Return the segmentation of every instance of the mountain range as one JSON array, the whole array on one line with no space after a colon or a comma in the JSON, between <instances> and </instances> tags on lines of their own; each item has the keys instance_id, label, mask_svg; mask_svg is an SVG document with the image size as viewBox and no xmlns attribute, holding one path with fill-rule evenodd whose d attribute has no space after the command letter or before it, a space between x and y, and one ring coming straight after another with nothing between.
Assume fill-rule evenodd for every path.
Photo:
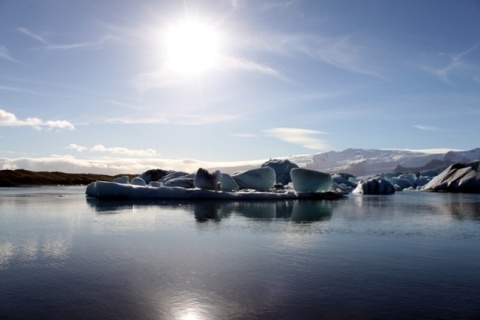
<instances>
[{"instance_id":1,"label":"mountain range","mask_svg":"<svg viewBox=\"0 0 480 320\"><path fill-rule=\"evenodd\" d=\"M329 173L347 173L357 176L365 176L391 172L414 172L433 169L444 169L453 163L463 163L480 159L480 148L476 148L468 151L429 151L401 150L357 149L350 148L342 151L331 151L309 155L288 157L287 159L302 167Z\"/></svg>"}]
</instances>

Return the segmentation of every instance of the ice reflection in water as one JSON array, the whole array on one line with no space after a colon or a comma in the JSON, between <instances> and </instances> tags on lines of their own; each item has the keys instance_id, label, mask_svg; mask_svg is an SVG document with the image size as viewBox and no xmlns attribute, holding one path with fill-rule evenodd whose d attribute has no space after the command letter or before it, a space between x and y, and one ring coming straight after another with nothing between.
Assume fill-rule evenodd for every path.
<instances>
[{"instance_id":1,"label":"ice reflection in water","mask_svg":"<svg viewBox=\"0 0 480 320\"><path fill-rule=\"evenodd\" d=\"M98 213L103 214L121 213L127 210L133 211L139 208L161 207L183 209L181 210L192 208L195 218L198 222L205 222L211 220L219 222L223 219L228 218L233 214L239 214L245 217L255 219L273 219L277 218L286 219L301 223L319 221L325 221L331 219L333 207L343 200L306 200L268 201L259 202L257 201L206 201L208 200L193 202L169 201L147 201L137 200L117 201L101 199L88 198L87 201Z\"/></svg>"},{"instance_id":2,"label":"ice reflection in water","mask_svg":"<svg viewBox=\"0 0 480 320\"><path fill-rule=\"evenodd\" d=\"M86 200L83 194L12 196L0 194L0 318L45 319L125 318L138 319L243 319L280 318L284 319L317 318L329 319L348 318L406 319L411 318L476 318L480 313L476 296L480 296L480 250L479 195L456 195L401 193L390 196L352 196L338 201L285 201L255 202L201 201L195 202Z\"/></svg>"}]
</instances>

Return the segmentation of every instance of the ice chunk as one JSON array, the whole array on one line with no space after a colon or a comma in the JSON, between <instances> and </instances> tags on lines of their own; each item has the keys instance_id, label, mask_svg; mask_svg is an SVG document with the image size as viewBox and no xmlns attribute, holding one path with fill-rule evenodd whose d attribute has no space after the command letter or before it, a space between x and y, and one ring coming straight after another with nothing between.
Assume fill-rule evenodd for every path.
<instances>
[{"instance_id":1,"label":"ice chunk","mask_svg":"<svg viewBox=\"0 0 480 320\"><path fill-rule=\"evenodd\" d=\"M160 169L152 169L144 172L140 175L138 176L141 178L145 181L146 184L148 184L152 181L157 181L164 177L165 176L171 172Z\"/></svg>"},{"instance_id":2,"label":"ice chunk","mask_svg":"<svg viewBox=\"0 0 480 320\"><path fill-rule=\"evenodd\" d=\"M222 176L221 172L218 170L212 173L208 172L208 170L201 168L199 168L196 173L195 176L194 181L194 185L196 188L208 190L221 190Z\"/></svg>"},{"instance_id":3,"label":"ice chunk","mask_svg":"<svg viewBox=\"0 0 480 320\"><path fill-rule=\"evenodd\" d=\"M146 184L145 180L143 180L143 179L139 177L136 177L132 179L131 183L132 185L145 186Z\"/></svg>"},{"instance_id":4,"label":"ice chunk","mask_svg":"<svg viewBox=\"0 0 480 320\"><path fill-rule=\"evenodd\" d=\"M157 181L151 181L149 184L149 186L154 187L161 187L161 183Z\"/></svg>"},{"instance_id":5,"label":"ice chunk","mask_svg":"<svg viewBox=\"0 0 480 320\"><path fill-rule=\"evenodd\" d=\"M232 177L234 179L241 189L254 189L262 191L270 190L274 185L276 181L275 171L270 167L262 167L244 171L239 173L235 173Z\"/></svg>"},{"instance_id":6,"label":"ice chunk","mask_svg":"<svg viewBox=\"0 0 480 320\"><path fill-rule=\"evenodd\" d=\"M127 176L121 176L123 177L119 177L113 180L113 182L119 183L123 183L128 184L129 182L129 177Z\"/></svg>"},{"instance_id":7,"label":"ice chunk","mask_svg":"<svg viewBox=\"0 0 480 320\"><path fill-rule=\"evenodd\" d=\"M291 169L296 168L300 168L296 164L287 159L272 159L262 164L262 167L266 167L266 166L270 167L275 170L276 178L276 183L280 183L284 185L286 185L292 181L291 178L290 173Z\"/></svg>"},{"instance_id":8,"label":"ice chunk","mask_svg":"<svg viewBox=\"0 0 480 320\"><path fill-rule=\"evenodd\" d=\"M480 193L480 160L479 160L468 163L455 163L447 168L423 187L424 190L433 191L461 192L474 193Z\"/></svg>"},{"instance_id":9,"label":"ice chunk","mask_svg":"<svg viewBox=\"0 0 480 320\"><path fill-rule=\"evenodd\" d=\"M221 180L222 187L222 191L235 191L239 190L239 186L236 182L232 177L231 175L224 173L222 173L222 182Z\"/></svg>"},{"instance_id":10,"label":"ice chunk","mask_svg":"<svg viewBox=\"0 0 480 320\"><path fill-rule=\"evenodd\" d=\"M358 194L391 194L395 193L395 189L393 185L387 180L382 178L372 178L359 182L353 193Z\"/></svg>"},{"instance_id":11,"label":"ice chunk","mask_svg":"<svg viewBox=\"0 0 480 320\"><path fill-rule=\"evenodd\" d=\"M193 185L193 179L194 175L192 175L186 172L178 171L173 171L175 172L170 172L170 173L164 176L160 179L158 181L162 183L165 183L170 180L182 177L191 177L192 179L192 187Z\"/></svg>"},{"instance_id":12,"label":"ice chunk","mask_svg":"<svg viewBox=\"0 0 480 320\"><path fill-rule=\"evenodd\" d=\"M167 180L166 182L162 183L163 186L168 187L175 187L190 188L194 188L194 178L192 177L187 176L183 176L181 177L175 178Z\"/></svg>"},{"instance_id":13,"label":"ice chunk","mask_svg":"<svg viewBox=\"0 0 480 320\"><path fill-rule=\"evenodd\" d=\"M330 174L308 169L302 168L293 168L290 173L292 179L293 185L295 191L301 193L307 193L323 191L327 191L332 185L332 178Z\"/></svg>"},{"instance_id":14,"label":"ice chunk","mask_svg":"<svg viewBox=\"0 0 480 320\"><path fill-rule=\"evenodd\" d=\"M87 196L95 196L99 195L97 193L96 186L96 182L93 182L86 186L86 192L85 192Z\"/></svg>"}]
</instances>

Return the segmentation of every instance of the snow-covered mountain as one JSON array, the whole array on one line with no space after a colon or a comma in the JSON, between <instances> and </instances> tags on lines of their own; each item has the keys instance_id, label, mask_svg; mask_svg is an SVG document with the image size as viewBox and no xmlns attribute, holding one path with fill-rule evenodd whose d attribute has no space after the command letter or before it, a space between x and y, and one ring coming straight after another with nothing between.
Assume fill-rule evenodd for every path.
<instances>
[{"instance_id":1,"label":"snow-covered mountain","mask_svg":"<svg viewBox=\"0 0 480 320\"><path fill-rule=\"evenodd\" d=\"M353 149L348 149L341 151L332 151L311 155L289 157L288 159L301 167L332 173L348 173L357 176L361 176L392 172L417 171L431 169L444 169L449 165L456 162L468 162L480 159L480 148L467 151L427 152L404 150Z\"/></svg>"}]
</instances>

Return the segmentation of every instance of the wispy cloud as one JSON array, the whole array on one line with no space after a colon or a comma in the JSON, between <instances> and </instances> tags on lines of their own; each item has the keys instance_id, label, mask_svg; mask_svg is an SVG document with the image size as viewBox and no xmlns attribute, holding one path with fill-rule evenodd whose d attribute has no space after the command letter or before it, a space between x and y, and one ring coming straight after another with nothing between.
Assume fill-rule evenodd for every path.
<instances>
[{"instance_id":1,"label":"wispy cloud","mask_svg":"<svg viewBox=\"0 0 480 320\"><path fill-rule=\"evenodd\" d=\"M283 56L298 56L299 54L310 58L353 73L357 73L383 79L385 78L385 70L378 64L378 56L379 52L373 49L378 46L373 46L356 34L350 34L336 37L322 34L291 34L269 33L268 34L250 35L241 38L240 45L248 47L253 50L262 51L271 54Z\"/></svg>"},{"instance_id":2,"label":"wispy cloud","mask_svg":"<svg viewBox=\"0 0 480 320\"><path fill-rule=\"evenodd\" d=\"M289 79L273 68L267 65L258 63L254 61L240 58L230 57L225 56L221 59L222 61L221 66L223 67L258 73L277 78L286 81L290 81Z\"/></svg>"},{"instance_id":3,"label":"wispy cloud","mask_svg":"<svg viewBox=\"0 0 480 320\"><path fill-rule=\"evenodd\" d=\"M156 150L152 149L144 149L146 150L138 149L130 149L122 147L105 147L104 145L98 144L90 148L83 146L75 144L71 144L65 148L79 152L85 152L85 151L101 153L106 153L116 155L131 156L135 156L152 157L157 156Z\"/></svg>"},{"instance_id":4,"label":"wispy cloud","mask_svg":"<svg viewBox=\"0 0 480 320\"><path fill-rule=\"evenodd\" d=\"M65 50L86 49L92 49L99 48L105 44L107 42L116 38L117 37L115 37L111 35L107 35L97 40L91 41L80 42L67 44L48 44L45 48L45 49L52 50Z\"/></svg>"},{"instance_id":5,"label":"wispy cloud","mask_svg":"<svg viewBox=\"0 0 480 320\"><path fill-rule=\"evenodd\" d=\"M14 114L6 111L0 108L0 126L29 126L35 129L39 130L43 127L46 127L50 129L68 129L73 130L75 129L74 125L69 122L65 120L50 120L44 121L38 118L32 117L27 118L23 120L18 119Z\"/></svg>"},{"instance_id":6,"label":"wispy cloud","mask_svg":"<svg viewBox=\"0 0 480 320\"><path fill-rule=\"evenodd\" d=\"M265 134L272 137L279 139L283 141L298 145L308 149L320 151L329 148L328 144L323 140L316 138L317 135L322 135L327 133L319 131L306 129L296 128L290 128L282 127L280 128L275 128L264 130Z\"/></svg>"},{"instance_id":7,"label":"wispy cloud","mask_svg":"<svg viewBox=\"0 0 480 320\"><path fill-rule=\"evenodd\" d=\"M291 0L281 1L275 0L273 1L262 1L260 8L260 10L264 11L277 10L283 11L284 10L290 9L297 1L298 0Z\"/></svg>"},{"instance_id":8,"label":"wispy cloud","mask_svg":"<svg viewBox=\"0 0 480 320\"><path fill-rule=\"evenodd\" d=\"M183 114L172 117L170 122L175 124L184 125L203 125L216 123L223 122L231 121L239 118L239 116L234 114L228 115L230 114L220 114L217 113L213 114L188 114L190 115Z\"/></svg>"},{"instance_id":9,"label":"wispy cloud","mask_svg":"<svg viewBox=\"0 0 480 320\"><path fill-rule=\"evenodd\" d=\"M448 55L450 61L446 66L439 68L425 67L425 69L429 71L441 80L447 83L452 83L450 78L452 73L456 71L461 68L468 67L468 65L465 60L466 57L480 47L480 41L466 50L460 53L452 55ZM446 55L445 53L441 55Z\"/></svg>"},{"instance_id":10,"label":"wispy cloud","mask_svg":"<svg viewBox=\"0 0 480 320\"><path fill-rule=\"evenodd\" d=\"M249 133L237 133L236 134L232 134L230 135L234 137L245 138L253 138L257 136L257 135Z\"/></svg>"},{"instance_id":11,"label":"wispy cloud","mask_svg":"<svg viewBox=\"0 0 480 320\"><path fill-rule=\"evenodd\" d=\"M163 67L156 70L143 72L135 76L130 82L132 84L136 91L143 95L146 92L152 89L158 88L162 88L179 84L183 82L183 78L178 74L167 68Z\"/></svg>"},{"instance_id":12,"label":"wispy cloud","mask_svg":"<svg viewBox=\"0 0 480 320\"><path fill-rule=\"evenodd\" d=\"M23 27L20 27L16 29L25 35L38 41L44 44L49 44L44 38L44 37L37 34L31 31L27 28Z\"/></svg>"},{"instance_id":13,"label":"wispy cloud","mask_svg":"<svg viewBox=\"0 0 480 320\"><path fill-rule=\"evenodd\" d=\"M439 129L439 128L431 126L419 125L414 125L415 128L426 131L438 131Z\"/></svg>"},{"instance_id":14,"label":"wispy cloud","mask_svg":"<svg viewBox=\"0 0 480 320\"><path fill-rule=\"evenodd\" d=\"M141 94L143 94L152 89L169 87L187 83L192 80L191 75L185 74L174 70L166 64L161 67L153 71L149 71L143 72L137 75L130 81L134 88ZM280 80L290 82L288 78L270 66L245 59L225 56L221 56L219 60L218 64L215 68L222 70L235 70L263 74L263 75L276 78Z\"/></svg>"},{"instance_id":15,"label":"wispy cloud","mask_svg":"<svg viewBox=\"0 0 480 320\"><path fill-rule=\"evenodd\" d=\"M0 59L3 59L12 62L20 64L24 64L22 62L16 59L11 56L7 47L3 45L0 45Z\"/></svg>"}]
</instances>

